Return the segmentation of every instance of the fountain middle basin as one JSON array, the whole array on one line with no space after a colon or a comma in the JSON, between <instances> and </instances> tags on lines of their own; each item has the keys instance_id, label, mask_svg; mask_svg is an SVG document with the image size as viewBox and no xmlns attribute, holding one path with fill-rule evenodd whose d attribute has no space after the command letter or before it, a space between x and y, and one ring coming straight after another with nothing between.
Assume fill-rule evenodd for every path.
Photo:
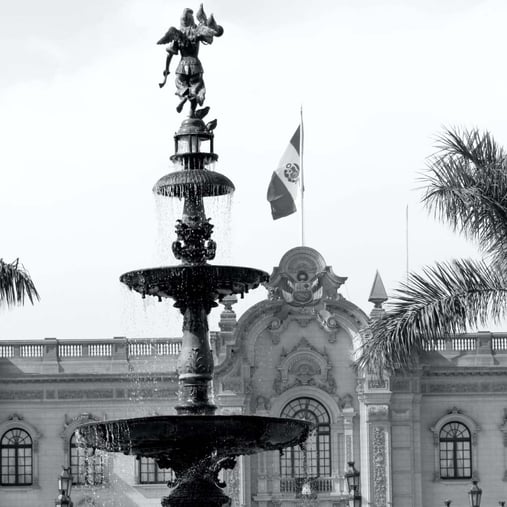
<instances>
[{"instance_id":1,"label":"fountain middle basin","mask_svg":"<svg viewBox=\"0 0 507 507\"><path fill-rule=\"evenodd\" d=\"M130 288L144 295L149 295L161 298L170 298L176 300L176 307L180 301L209 301L220 300L224 297L233 294L243 294L257 287L268 279L267 274L260 270L246 267L203 264L195 266L182 265L143 269L125 273L119 279Z\"/></svg>"}]
</instances>

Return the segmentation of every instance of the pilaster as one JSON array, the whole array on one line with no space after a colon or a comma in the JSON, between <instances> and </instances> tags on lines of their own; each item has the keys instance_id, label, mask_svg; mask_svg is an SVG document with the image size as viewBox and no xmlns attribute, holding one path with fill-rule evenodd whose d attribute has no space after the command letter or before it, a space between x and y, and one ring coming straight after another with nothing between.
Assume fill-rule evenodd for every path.
<instances>
[{"instance_id":1,"label":"pilaster","mask_svg":"<svg viewBox=\"0 0 507 507\"><path fill-rule=\"evenodd\" d=\"M374 507L392 507L391 435L391 393L388 378L379 379L374 377L367 376L359 381L358 390L360 405L360 417L363 422L360 432L361 448L361 492L363 499L363 506Z\"/></svg>"}]
</instances>

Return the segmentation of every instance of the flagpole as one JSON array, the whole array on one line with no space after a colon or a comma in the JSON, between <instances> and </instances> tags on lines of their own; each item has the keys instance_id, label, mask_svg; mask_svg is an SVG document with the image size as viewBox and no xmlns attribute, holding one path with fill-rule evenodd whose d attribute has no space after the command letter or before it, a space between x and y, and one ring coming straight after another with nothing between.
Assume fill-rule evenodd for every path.
<instances>
[{"instance_id":1,"label":"flagpole","mask_svg":"<svg viewBox=\"0 0 507 507\"><path fill-rule=\"evenodd\" d=\"M301 131L300 139L300 198L301 220L301 246L305 246L304 213L304 193L305 189L304 184L304 173L303 169L304 151L303 153L304 145L304 138L303 115L303 107L301 104L300 111L300 133Z\"/></svg>"},{"instance_id":2,"label":"flagpole","mask_svg":"<svg viewBox=\"0 0 507 507\"><path fill-rule=\"evenodd\" d=\"M407 203L406 208L406 239L405 237L406 243L406 282L408 285L409 277L409 207Z\"/></svg>"}]
</instances>

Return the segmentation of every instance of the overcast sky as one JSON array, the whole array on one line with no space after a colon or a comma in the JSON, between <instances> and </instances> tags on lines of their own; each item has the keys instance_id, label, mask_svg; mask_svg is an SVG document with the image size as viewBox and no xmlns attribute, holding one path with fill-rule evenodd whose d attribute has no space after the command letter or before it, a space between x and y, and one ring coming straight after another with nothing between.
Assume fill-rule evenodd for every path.
<instances>
[{"instance_id":1,"label":"overcast sky","mask_svg":"<svg viewBox=\"0 0 507 507\"><path fill-rule=\"evenodd\" d=\"M209 213L217 228L218 261L271 270L289 248L300 245L298 215L273 222L265 195L270 177L299 121L299 107L303 103L305 126L305 213L307 245L319 250L337 275L349 277L341 293L369 313L368 294L378 268L390 293L406 275L406 209L409 205L409 264L414 271L437 260L478 255L474 247L431 218L420 204L421 192L417 179L444 125L489 129L500 143L507 144L506 100L507 72L505 63L507 4L501 0L330 0L262 1L214 0L203 5L226 29L223 36L201 50L211 119L217 117L216 150L220 157L217 169L232 179L237 189L232 202L232 221L213 204ZM179 333L171 303L143 302L120 285L119 275L132 269L175 263L168 249L173 233L174 209L156 201L150 190L158 178L169 172L172 136L184 117L175 112L173 73L164 89L159 88L166 51L155 43L171 25L178 26L183 7L199 8L185 1L151 0L0 0L0 168L0 255L7 262L19 257L31 274L42 297L39 304L0 312L0 339L71 338L108 338L114 336L167 336ZM238 308L238 313L267 294L261 287Z\"/></svg>"}]
</instances>

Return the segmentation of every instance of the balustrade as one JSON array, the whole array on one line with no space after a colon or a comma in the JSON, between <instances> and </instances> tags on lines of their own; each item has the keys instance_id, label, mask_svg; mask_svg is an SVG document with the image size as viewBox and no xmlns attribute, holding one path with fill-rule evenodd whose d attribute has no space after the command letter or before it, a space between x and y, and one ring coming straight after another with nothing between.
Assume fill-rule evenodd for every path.
<instances>
[{"instance_id":1,"label":"balustrade","mask_svg":"<svg viewBox=\"0 0 507 507\"><path fill-rule=\"evenodd\" d=\"M181 338L135 339L118 338L105 340L59 340L52 338L51 339L28 341L16 341L4 342L0 344L0 358L6 359L46 361L50 360L57 361L112 359L143 358L161 356L177 356L181 349Z\"/></svg>"}]
</instances>

